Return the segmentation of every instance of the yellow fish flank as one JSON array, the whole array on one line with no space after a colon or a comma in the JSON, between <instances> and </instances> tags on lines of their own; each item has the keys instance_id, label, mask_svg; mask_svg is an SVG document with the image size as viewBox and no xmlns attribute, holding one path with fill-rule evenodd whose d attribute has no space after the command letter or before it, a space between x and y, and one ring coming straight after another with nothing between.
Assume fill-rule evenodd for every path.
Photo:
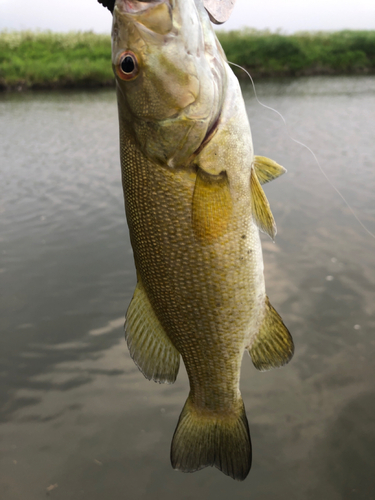
<instances>
[{"instance_id":1,"label":"yellow fish flank","mask_svg":"<svg viewBox=\"0 0 375 500\"><path fill-rule=\"evenodd\" d=\"M251 448L249 430L239 386L241 364L244 351L248 350L257 369L264 370L286 364L293 355L293 344L290 334L266 296L259 228L274 238L276 227L261 185L281 175L286 170L273 161L253 154L251 133L238 81L230 69L201 0L116 0L113 12L112 50L114 71L116 76L119 114L122 175L126 212L139 282L126 315L125 333L131 356L146 378L163 383L173 383L177 376L181 355L189 377L190 393L183 409L172 441L171 459L174 469L190 472L214 465L231 477L243 481L251 467Z\"/></svg>"}]
</instances>

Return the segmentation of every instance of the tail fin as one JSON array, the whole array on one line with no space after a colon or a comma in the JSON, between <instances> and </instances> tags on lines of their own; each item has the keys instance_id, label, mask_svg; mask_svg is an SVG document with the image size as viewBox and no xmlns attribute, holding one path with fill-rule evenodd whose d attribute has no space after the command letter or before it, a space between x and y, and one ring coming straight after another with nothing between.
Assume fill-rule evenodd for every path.
<instances>
[{"instance_id":1,"label":"tail fin","mask_svg":"<svg viewBox=\"0 0 375 500\"><path fill-rule=\"evenodd\" d=\"M171 449L171 462L174 469L184 472L194 472L209 466L215 466L225 474L237 480L242 481L247 477L251 467L251 445L249 427L242 399L240 409L236 415L207 415L197 411L189 397L186 402L181 414L173 437Z\"/></svg>"}]
</instances>

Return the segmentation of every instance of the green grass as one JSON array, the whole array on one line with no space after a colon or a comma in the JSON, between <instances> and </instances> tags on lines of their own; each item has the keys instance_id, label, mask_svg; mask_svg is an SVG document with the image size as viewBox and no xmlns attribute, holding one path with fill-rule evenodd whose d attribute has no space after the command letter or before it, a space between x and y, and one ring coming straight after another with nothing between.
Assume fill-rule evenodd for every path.
<instances>
[{"instance_id":1,"label":"green grass","mask_svg":"<svg viewBox=\"0 0 375 500\"><path fill-rule=\"evenodd\" d=\"M354 31L303 33L288 35L248 29L240 31L222 32L218 35L229 60L243 66L250 71L253 76L273 76L329 74L375 73L375 31ZM109 35L99 35L91 33L73 33L63 34L48 32L0 32L0 89L19 88L37 88L94 87L112 85L114 81L111 66L111 43Z\"/></svg>"},{"instance_id":2,"label":"green grass","mask_svg":"<svg viewBox=\"0 0 375 500\"><path fill-rule=\"evenodd\" d=\"M109 35L99 35L91 33L71 33L63 34L48 32L1 32L0 37L0 88L52 88L75 87L92 87L113 84L113 74L111 66L111 41Z\"/></svg>"},{"instance_id":3,"label":"green grass","mask_svg":"<svg viewBox=\"0 0 375 500\"><path fill-rule=\"evenodd\" d=\"M287 35L265 31L245 30L219 33L220 40L229 60L244 67L256 76L271 76L331 74L371 73L375 72L375 31L363 31L317 32L313 33L305 32Z\"/></svg>"}]
</instances>

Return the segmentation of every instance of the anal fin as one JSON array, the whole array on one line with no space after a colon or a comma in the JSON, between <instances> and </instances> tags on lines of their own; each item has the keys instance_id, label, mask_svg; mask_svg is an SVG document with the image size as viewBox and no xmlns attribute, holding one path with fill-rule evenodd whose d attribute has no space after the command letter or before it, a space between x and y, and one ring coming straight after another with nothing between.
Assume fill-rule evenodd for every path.
<instances>
[{"instance_id":1,"label":"anal fin","mask_svg":"<svg viewBox=\"0 0 375 500\"><path fill-rule=\"evenodd\" d=\"M254 365L258 370L263 371L282 366L288 363L292 357L294 352L294 346L292 338L287 328L283 322L280 316L270 303L267 296L265 305L266 311L264 319L258 333L255 338L252 344L248 349Z\"/></svg>"},{"instance_id":2,"label":"anal fin","mask_svg":"<svg viewBox=\"0 0 375 500\"><path fill-rule=\"evenodd\" d=\"M169 339L153 310L141 281L139 280L133 297L126 314L125 329L125 336L131 356L137 366L147 379L162 383L174 383L178 373L180 361L180 355Z\"/></svg>"}]
</instances>

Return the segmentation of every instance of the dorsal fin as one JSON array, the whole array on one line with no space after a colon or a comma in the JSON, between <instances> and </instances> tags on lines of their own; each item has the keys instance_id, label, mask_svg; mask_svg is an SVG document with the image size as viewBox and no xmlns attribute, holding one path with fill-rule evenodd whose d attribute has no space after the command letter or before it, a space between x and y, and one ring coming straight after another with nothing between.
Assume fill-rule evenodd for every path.
<instances>
[{"instance_id":1,"label":"dorsal fin","mask_svg":"<svg viewBox=\"0 0 375 500\"><path fill-rule=\"evenodd\" d=\"M254 156L254 160L253 164L260 184L264 184L271 181L288 171L283 167L271 159L263 156Z\"/></svg>"},{"instance_id":2,"label":"dorsal fin","mask_svg":"<svg viewBox=\"0 0 375 500\"><path fill-rule=\"evenodd\" d=\"M277 231L276 226L270 207L269 203L261 186L253 167L251 171L250 181L251 197L252 214L259 229L266 233L274 240Z\"/></svg>"}]
</instances>

